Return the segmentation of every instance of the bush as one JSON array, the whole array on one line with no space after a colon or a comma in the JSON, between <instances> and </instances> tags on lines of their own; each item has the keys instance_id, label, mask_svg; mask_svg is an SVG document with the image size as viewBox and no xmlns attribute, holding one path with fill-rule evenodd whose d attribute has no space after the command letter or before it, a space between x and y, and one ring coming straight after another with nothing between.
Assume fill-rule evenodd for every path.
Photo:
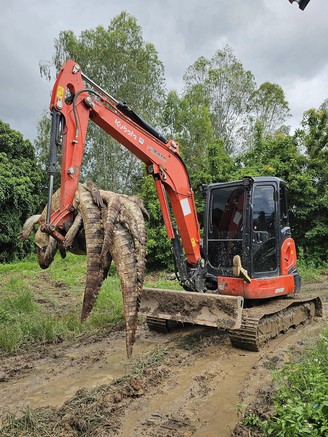
<instances>
[{"instance_id":1,"label":"bush","mask_svg":"<svg viewBox=\"0 0 328 437\"><path fill-rule=\"evenodd\" d=\"M28 140L24 140L22 134L13 130L6 124L0 120L0 263L9 262L23 258L26 254L30 252L33 246L31 241L23 242L19 240L19 233L24 222L29 216L34 214L38 211L40 202L40 186L42 186L42 172L36 162L33 148L31 144Z\"/></svg>"},{"instance_id":2,"label":"bush","mask_svg":"<svg viewBox=\"0 0 328 437\"><path fill-rule=\"evenodd\" d=\"M328 435L328 327L322 333L315 347L307 352L299 362L290 364L285 366L275 374L275 378L278 383L279 387L274 403L276 414L270 419L262 422L261 427L264 432L268 435L290 437L309 436L313 437L318 436L324 436Z\"/></svg>"}]
</instances>

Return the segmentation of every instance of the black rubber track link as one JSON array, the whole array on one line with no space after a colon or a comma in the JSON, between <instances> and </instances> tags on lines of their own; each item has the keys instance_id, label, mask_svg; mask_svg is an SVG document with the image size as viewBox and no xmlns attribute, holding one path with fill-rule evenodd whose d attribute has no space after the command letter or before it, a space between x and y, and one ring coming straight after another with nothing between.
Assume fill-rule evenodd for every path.
<instances>
[{"instance_id":1,"label":"black rubber track link","mask_svg":"<svg viewBox=\"0 0 328 437\"><path fill-rule=\"evenodd\" d=\"M233 346L239 348L253 351L257 351L268 341L287 331L292 328L311 320L314 316L322 316L322 303L319 297L308 297L304 298L297 298L273 299L260 306L243 310L242 324L240 328L236 330L231 330L229 336Z\"/></svg>"},{"instance_id":2,"label":"black rubber track link","mask_svg":"<svg viewBox=\"0 0 328 437\"><path fill-rule=\"evenodd\" d=\"M167 333L171 332L179 327L183 326L183 322L177 322L173 320L170 320L153 317L148 316L146 319L146 323L147 323L149 329L155 331L160 332Z\"/></svg>"}]
</instances>

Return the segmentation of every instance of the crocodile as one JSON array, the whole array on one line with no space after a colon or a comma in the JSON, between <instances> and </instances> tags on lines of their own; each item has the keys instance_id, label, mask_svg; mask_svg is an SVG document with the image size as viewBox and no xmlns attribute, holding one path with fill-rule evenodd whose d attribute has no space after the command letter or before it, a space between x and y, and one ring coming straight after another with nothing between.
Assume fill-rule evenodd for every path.
<instances>
[{"instance_id":1,"label":"crocodile","mask_svg":"<svg viewBox=\"0 0 328 437\"><path fill-rule=\"evenodd\" d=\"M66 250L76 254L87 254L87 264L86 283L80 321L85 321L91 312L104 280L108 273L112 260L115 264L121 281L126 331L126 348L128 357L132 356L132 348L135 338L140 297L145 272L146 232L144 217L147 213L140 199L135 196L128 196L98 189L93 182L89 181L79 185L74 198L74 206L77 213L66 234L64 247L50 236L41 232L41 226L45 221L46 207L40 215L31 216L25 223L21 235L22 239L26 239L35 224L39 225L35 237L38 254L38 260L41 268L49 267L58 249L62 256L66 256ZM53 194L52 211L56 210L59 205L59 190Z\"/></svg>"}]
</instances>

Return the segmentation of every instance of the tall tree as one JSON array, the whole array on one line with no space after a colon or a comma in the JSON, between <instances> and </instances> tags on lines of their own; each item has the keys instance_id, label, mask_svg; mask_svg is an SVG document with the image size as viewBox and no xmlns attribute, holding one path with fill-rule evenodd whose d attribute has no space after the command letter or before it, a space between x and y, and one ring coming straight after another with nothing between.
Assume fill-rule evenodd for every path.
<instances>
[{"instance_id":1,"label":"tall tree","mask_svg":"<svg viewBox=\"0 0 328 437\"><path fill-rule=\"evenodd\" d=\"M263 134L273 134L278 131L288 131L288 129L285 125L286 121L290 115L289 105L285 97L285 94L283 90L279 85L268 82L264 82L255 92L254 97L254 111L253 117L255 122L261 122L263 126Z\"/></svg>"},{"instance_id":2,"label":"tall tree","mask_svg":"<svg viewBox=\"0 0 328 437\"><path fill-rule=\"evenodd\" d=\"M201 222L204 205L203 199L197 189L200 184L224 181L230 177L232 170L234 166L233 161L228 155L224 147L224 141L216 138L215 131L212 124L210 109L202 97L196 92L185 93L180 99L176 92L170 92L167 99L167 103L165 108L164 123L168 128L171 136L178 140L181 146L181 153L189 173L192 187L196 194L196 203Z\"/></svg>"},{"instance_id":3,"label":"tall tree","mask_svg":"<svg viewBox=\"0 0 328 437\"><path fill-rule=\"evenodd\" d=\"M251 148L256 123L262 122L264 134L274 134L277 130L288 134L288 128L285 124L290 114L288 105L283 90L279 85L265 81L258 89L253 74L249 71L245 70L242 64L236 57L230 47L226 47L217 51L210 60L202 57L189 67L184 77L185 83L185 95L191 100L207 106L211 116L211 122L216 138L224 141L225 147L229 154L239 152L243 149Z\"/></svg>"},{"instance_id":4,"label":"tall tree","mask_svg":"<svg viewBox=\"0 0 328 437\"><path fill-rule=\"evenodd\" d=\"M51 64L55 66L57 73L61 66L68 58L72 58L81 65L83 72L118 100L125 101L140 115L156 126L164 96L164 71L163 66L153 45L143 40L141 29L134 18L126 12L122 12L110 22L108 29L100 26L95 29L83 31L78 37L70 30L61 32L55 42L55 52ZM103 188L124 192L132 191L135 180L140 176L141 166L136 157L125 149L96 126L91 123L88 133L82 176L91 178ZM41 65L41 73L47 77L51 76L47 65Z\"/></svg>"},{"instance_id":5,"label":"tall tree","mask_svg":"<svg viewBox=\"0 0 328 437\"><path fill-rule=\"evenodd\" d=\"M234 152L241 141L240 135L244 126L248 123L248 119L253 105L252 101L256 87L254 76L251 72L246 70L235 56L231 48L227 46L222 50L218 50L210 60L203 57L199 58L193 65L189 67L184 77L186 88L186 93L196 96L197 99L202 98L204 103L208 106L211 114L212 124L216 137L223 140L228 153Z\"/></svg>"},{"instance_id":6,"label":"tall tree","mask_svg":"<svg viewBox=\"0 0 328 437\"><path fill-rule=\"evenodd\" d=\"M40 204L40 187L42 187L43 177L41 169L36 163L33 146L28 140L24 140L21 133L11 129L9 125L0 120L0 262L9 262L21 258L29 252L32 246L31 242L22 243L19 239L19 233L24 222L29 216L37 212Z\"/></svg>"}]
</instances>

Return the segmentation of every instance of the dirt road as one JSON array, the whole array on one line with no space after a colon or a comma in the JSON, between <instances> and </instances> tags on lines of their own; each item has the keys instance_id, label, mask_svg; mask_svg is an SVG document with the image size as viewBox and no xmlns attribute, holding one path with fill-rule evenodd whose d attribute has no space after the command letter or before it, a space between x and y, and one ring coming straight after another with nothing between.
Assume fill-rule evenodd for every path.
<instances>
[{"instance_id":1,"label":"dirt road","mask_svg":"<svg viewBox=\"0 0 328 437\"><path fill-rule=\"evenodd\" d=\"M244 406L254 400L257 390L270 384L270 370L283 363L293 348L302 348L305 338L315 338L323 324L327 322L328 283L313 287L313 292L318 290L324 301L324 317L275 339L258 353L243 351L232 348L226 332L196 327L188 327L168 335L150 332L143 324L139 328L132 361L126 359L124 332L113 332L105 337L94 337L77 341L73 344L63 343L20 355L7 357L0 363L0 426L8 414L22 415L22 411L32 411L36 422L34 435L53 435L73 436L78 435L117 436L199 436L203 437L230 436L238 421Z\"/></svg>"}]
</instances>

